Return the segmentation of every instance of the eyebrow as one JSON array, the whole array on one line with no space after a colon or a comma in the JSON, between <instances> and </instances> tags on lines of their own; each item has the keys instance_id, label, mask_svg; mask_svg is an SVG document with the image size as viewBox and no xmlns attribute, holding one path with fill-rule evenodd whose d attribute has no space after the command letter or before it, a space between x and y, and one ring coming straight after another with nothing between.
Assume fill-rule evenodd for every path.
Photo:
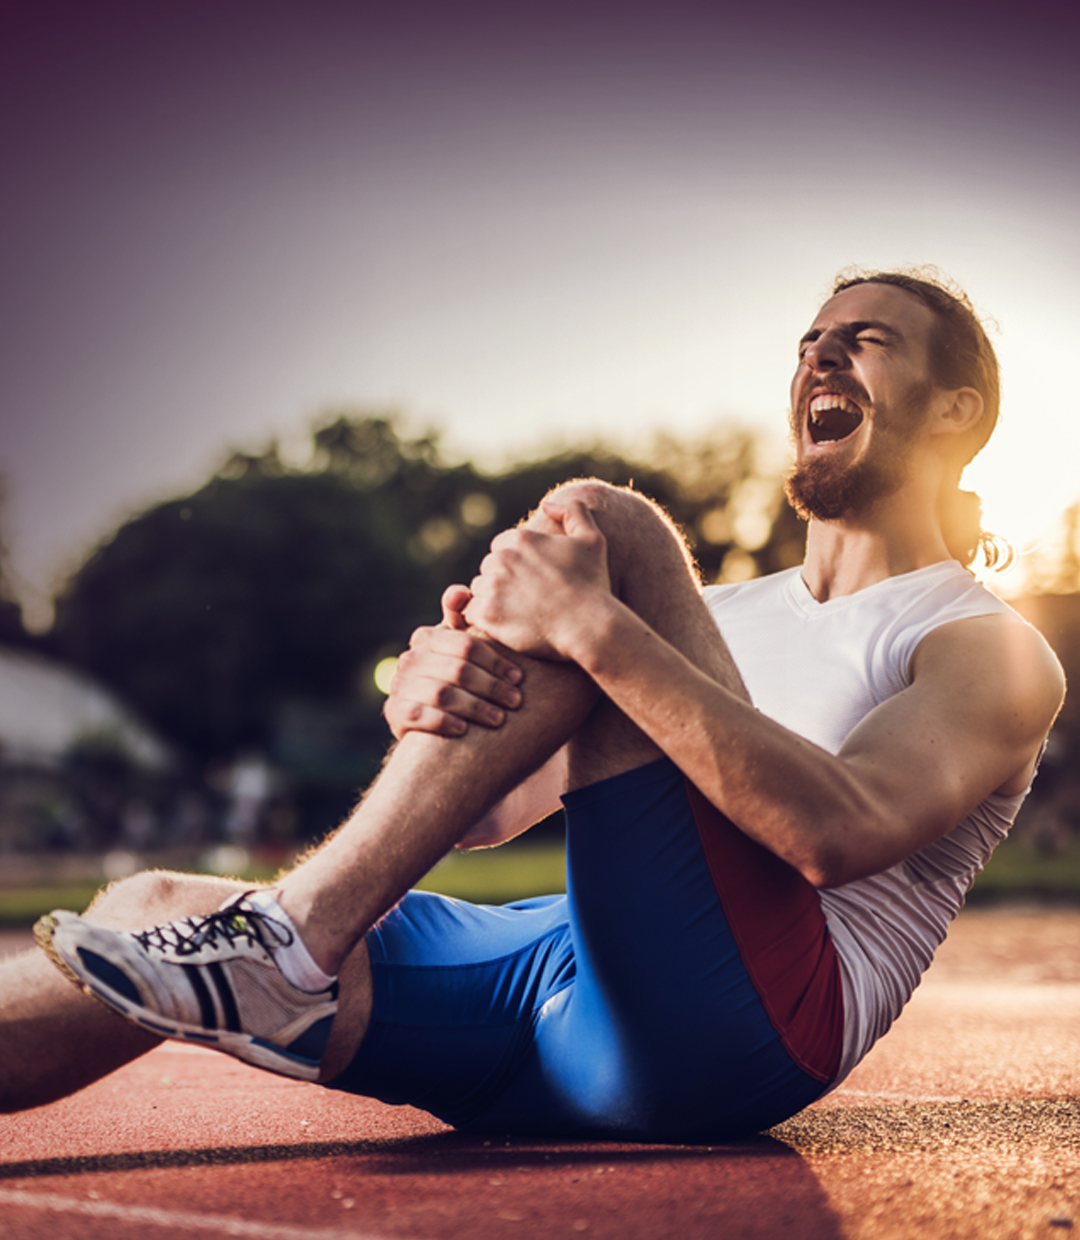
<instances>
[{"instance_id":1,"label":"eyebrow","mask_svg":"<svg viewBox=\"0 0 1080 1240\"><path fill-rule=\"evenodd\" d=\"M902 334L894 327L889 324L879 320L860 320L842 324L840 328L846 335L855 336L866 330L872 330L888 336L892 339L898 341L903 339ZM800 345L812 342L822 334L822 329L812 328L799 341Z\"/></svg>"}]
</instances>

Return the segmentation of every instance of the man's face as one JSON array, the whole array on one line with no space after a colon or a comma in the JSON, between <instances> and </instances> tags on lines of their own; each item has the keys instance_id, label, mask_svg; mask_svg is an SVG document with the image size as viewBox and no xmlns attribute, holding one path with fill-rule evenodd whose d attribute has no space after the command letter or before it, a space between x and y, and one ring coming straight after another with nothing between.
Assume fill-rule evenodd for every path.
<instances>
[{"instance_id":1,"label":"man's face","mask_svg":"<svg viewBox=\"0 0 1080 1240\"><path fill-rule=\"evenodd\" d=\"M843 291L826 302L800 344L800 360L792 383L790 419L796 462L787 484L788 496L800 515L833 521L856 514L875 501L895 493L906 480L912 445L920 430L934 387L930 374L929 345L935 321L932 311L909 293L889 285L862 284Z\"/></svg>"}]
</instances>

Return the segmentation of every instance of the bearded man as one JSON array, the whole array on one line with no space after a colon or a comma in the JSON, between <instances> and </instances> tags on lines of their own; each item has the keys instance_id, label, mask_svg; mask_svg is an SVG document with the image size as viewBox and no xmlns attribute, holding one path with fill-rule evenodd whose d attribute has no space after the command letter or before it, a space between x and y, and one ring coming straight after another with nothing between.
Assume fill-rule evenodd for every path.
<instances>
[{"instance_id":1,"label":"bearded man","mask_svg":"<svg viewBox=\"0 0 1080 1240\"><path fill-rule=\"evenodd\" d=\"M1063 694L1061 670L1042 638L966 571L982 536L958 489L962 468L987 439L998 416L997 360L968 302L931 281L890 272L841 281L802 340L790 398L795 460L788 494L810 521L804 565L763 580L702 590L680 535L642 496L590 480L561 485L520 528L498 535L473 584L446 591L443 624L418 631L400 665L386 713L399 745L353 816L317 853L269 888L246 892L222 879L148 874L113 886L83 918L57 912L38 931L45 950L85 994L48 975L43 957L9 966L10 1018L0 1028L8 1107L34 1105L69 1092L168 1037L214 1046L264 1067L427 1110L466 1131L691 1141L728 1138L774 1125L838 1084L889 1026L917 984L973 879L1017 814ZM568 894L490 909L407 890L451 846L501 843L544 816L561 801L567 809Z\"/></svg>"}]
</instances>

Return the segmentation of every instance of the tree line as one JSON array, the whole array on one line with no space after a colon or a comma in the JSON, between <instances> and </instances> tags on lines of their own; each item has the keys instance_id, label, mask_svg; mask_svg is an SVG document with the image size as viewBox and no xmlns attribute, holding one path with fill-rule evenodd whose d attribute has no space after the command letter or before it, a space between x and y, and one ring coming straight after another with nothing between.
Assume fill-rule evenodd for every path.
<instances>
[{"instance_id":1,"label":"tree line","mask_svg":"<svg viewBox=\"0 0 1080 1240\"><path fill-rule=\"evenodd\" d=\"M763 463L763 446L753 430L731 423L692 443L661 435L646 450L623 454L598 445L578 446L490 471L446 457L437 434L410 435L394 415L344 409L324 418L312 431L309 460L301 466L284 462L275 444L258 453L235 452L194 492L158 503L119 526L69 579L58 596L52 630L37 638L26 633L0 564L0 644L34 645L84 670L117 692L182 755L191 781L201 784L246 755L263 755L313 807L307 816L324 826L375 772L389 740L372 671L382 658L400 652L414 627L438 618L440 593L449 582L471 580L494 533L524 518L549 488L571 477L593 476L638 489L661 503L683 529L705 580L742 580L791 566L801 560L806 529L783 499L781 478ZM1068 600L1055 611L1048 635L1066 664L1080 675L1080 611ZM88 752L73 756L74 768L96 776L116 757ZM1075 552L1052 580L1057 586L1077 563ZM1075 535L1080 507L1065 518Z\"/></svg>"},{"instance_id":2,"label":"tree line","mask_svg":"<svg viewBox=\"0 0 1080 1240\"><path fill-rule=\"evenodd\" d=\"M351 718L369 766L386 742L370 670L379 659L402 649L414 627L435 620L444 586L472 578L493 534L525 517L550 487L570 477L593 476L636 488L661 502L686 532L706 580L755 576L800 560L804 528L782 501L780 480L762 470L758 439L734 424L695 444L660 437L645 453L624 455L596 446L577 447L487 473L471 463L447 461L437 434L409 435L393 415L342 411L324 419L312 432L310 461L302 467L285 464L273 443L262 453L235 453L195 492L159 503L120 526L70 578L56 600L55 623L43 640L48 649L112 687L165 737L199 764L231 760L244 751L271 753L307 719Z\"/></svg>"}]
</instances>

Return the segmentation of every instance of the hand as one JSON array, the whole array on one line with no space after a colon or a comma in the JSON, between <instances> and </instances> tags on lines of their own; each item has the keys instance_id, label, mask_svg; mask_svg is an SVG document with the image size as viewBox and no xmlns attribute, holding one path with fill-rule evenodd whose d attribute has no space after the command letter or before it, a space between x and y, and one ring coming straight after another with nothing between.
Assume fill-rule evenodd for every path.
<instances>
[{"instance_id":1,"label":"hand","mask_svg":"<svg viewBox=\"0 0 1080 1240\"><path fill-rule=\"evenodd\" d=\"M572 660L574 645L588 625L588 609L612 598L605 539L587 507L578 500L543 503L539 520L497 536L471 585L472 595L463 612L468 621L510 649L546 659Z\"/></svg>"},{"instance_id":2,"label":"hand","mask_svg":"<svg viewBox=\"0 0 1080 1240\"><path fill-rule=\"evenodd\" d=\"M470 722L496 729L505 721L505 712L520 707L523 671L475 633L470 633L463 613L472 596L465 586L450 586L443 596L443 624L418 628L412 635L409 649L401 655L383 713L396 740L412 730L450 737L464 735Z\"/></svg>"}]
</instances>

